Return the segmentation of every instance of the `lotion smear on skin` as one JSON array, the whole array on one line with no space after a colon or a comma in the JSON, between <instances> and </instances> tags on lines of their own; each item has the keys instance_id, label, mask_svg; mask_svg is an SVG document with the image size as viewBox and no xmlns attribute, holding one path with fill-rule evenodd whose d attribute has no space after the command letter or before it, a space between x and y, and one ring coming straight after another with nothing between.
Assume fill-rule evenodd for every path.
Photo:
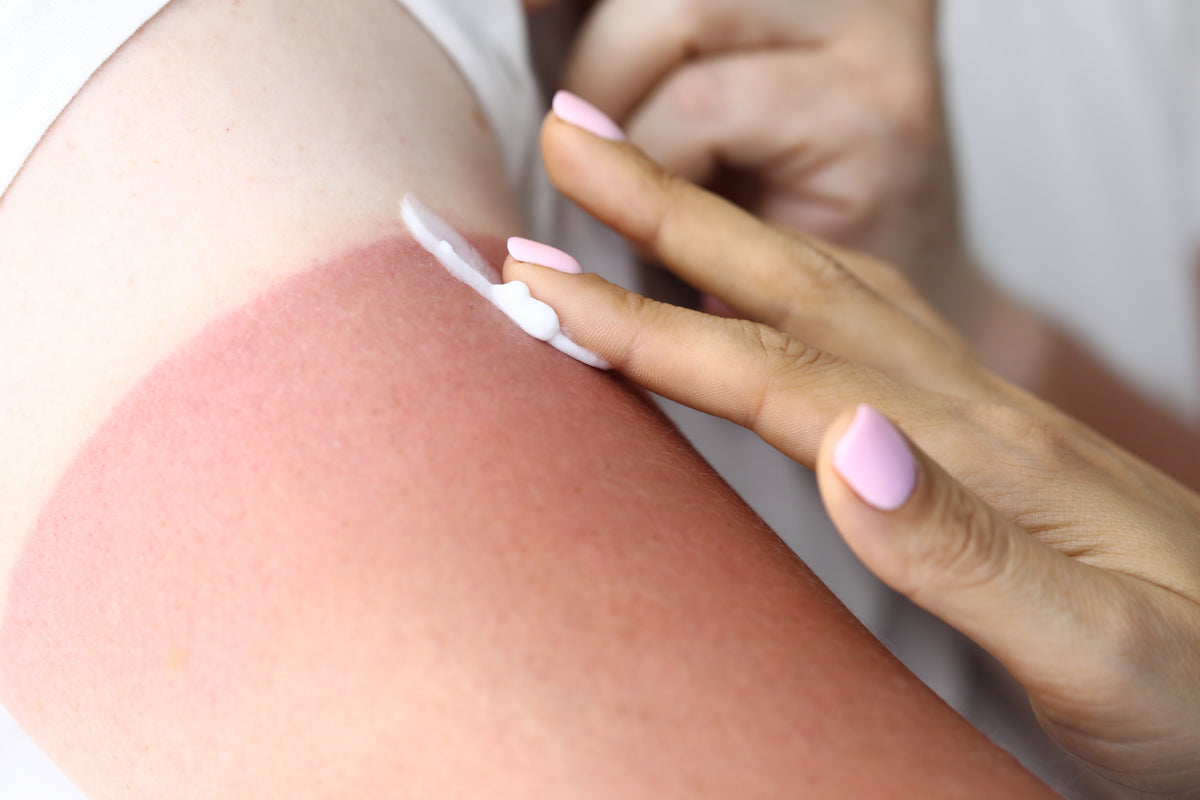
<instances>
[{"instance_id":1,"label":"lotion smear on skin","mask_svg":"<svg viewBox=\"0 0 1200 800\"><path fill-rule=\"evenodd\" d=\"M574 343L562 333L559 319L553 308L531 296L527 285L520 280L496 285L488 279L486 261L455 229L427 208L413 194L407 194L401 204L401 216L416 241L436 258L451 275L474 290L529 335L550 345L561 352L589 366L605 370L612 366L594 353Z\"/></svg>"}]
</instances>

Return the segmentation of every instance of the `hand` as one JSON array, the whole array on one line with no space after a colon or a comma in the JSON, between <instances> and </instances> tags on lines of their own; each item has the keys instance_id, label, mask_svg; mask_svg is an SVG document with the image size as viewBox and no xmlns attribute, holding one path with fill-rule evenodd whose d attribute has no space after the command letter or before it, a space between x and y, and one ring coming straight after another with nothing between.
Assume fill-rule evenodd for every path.
<instances>
[{"instance_id":1,"label":"hand","mask_svg":"<svg viewBox=\"0 0 1200 800\"><path fill-rule=\"evenodd\" d=\"M991 374L886 264L774 230L723 200L663 171L628 144L603 140L552 116L543 133L544 160L560 190L699 288L723 300L752 321L717 318L648 300L591 276L568 275L509 259L504 278L520 280L558 311L566 333L638 383L667 397L745 425L797 461L816 469L826 504L843 536L868 567L890 585L959 629L994 654L1025 687L1049 735L1113 784L1161 797L1200 796L1200 498L1070 418Z\"/></svg>"},{"instance_id":2,"label":"hand","mask_svg":"<svg viewBox=\"0 0 1200 800\"><path fill-rule=\"evenodd\" d=\"M772 224L821 236L872 253L901 266L924 285L929 269L957 267L962 249L951 161L941 104L940 75L936 51L936 2L923 0L606 0L597 4L578 36L566 74L565 87L594 103L628 130L631 139L667 169L714 188Z\"/></svg>"},{"instance_id":3,"label":"hand","mask_svg":"<svg viewBox=\"0 0 1200 800\"><path fill-rule=\"evenodd\" d=\"M994 371L1060 406L1192 487L1200 489L1200 434L1132 386L1068 331L1002 292L970 256L959 219L953 166L943 111L936 47L937 2L927 0L601 0L578 35L565 84L618 119L636 143L667 169L709 186L771 224L851 246L897 266Z\"/></svg>"}]
</instances>

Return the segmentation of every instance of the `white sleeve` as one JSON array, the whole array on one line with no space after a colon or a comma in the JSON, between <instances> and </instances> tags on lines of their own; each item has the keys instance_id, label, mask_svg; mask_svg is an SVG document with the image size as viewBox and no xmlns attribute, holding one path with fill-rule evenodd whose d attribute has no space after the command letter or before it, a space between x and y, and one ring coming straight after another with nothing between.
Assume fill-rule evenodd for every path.
<instances>
[{"instance_id":1,"label":"white sleeve","mask_svg":"<svg viewBox=\"0 0 1200 800\"><path fill-rule=\"evenodd\" d=\"M458 68L476 95L502 151L510 183L519 189L527 179L537 129L540 119L540 104L537 86L530 64L524 11L519 0L398 0L441 46Z\"/></svg>"}]
</instances>

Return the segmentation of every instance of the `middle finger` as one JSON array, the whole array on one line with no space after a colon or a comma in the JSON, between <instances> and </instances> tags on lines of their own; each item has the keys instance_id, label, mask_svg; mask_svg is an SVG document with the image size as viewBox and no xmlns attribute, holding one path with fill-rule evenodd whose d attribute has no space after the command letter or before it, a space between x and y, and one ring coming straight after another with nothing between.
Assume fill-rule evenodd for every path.
<instances>
[{"instance_id":1,"label":"middle finger","mask_svg":"<svg viewBox=\"0 0 1200 800\"><path fill-rule=\"evenodd\" d=\"M570 275L509 259L505 266L504 279L525 281L535 296L555 309L565 332L579 344L595 352L640 385L670 399L747 427L790 457L811 468L823 432L839 412L865 401L903 424L928 417L942 403L927 392L908 387L868 367L848 361L761 324L715 317L648 299L591 275Z\"/></svg>"},{"instance_id":2,"label":"middle finger","mask_svg":"<svg viewBox=\"0 0 1200 800\"><path fill-rule=\"evenodd\" d=\"M543 153L549 173L559 189L598 219L618 231L700 291L715 296L751 320L762 322L816 347L930 388L960 394L973 392L973 360L955 340L919 321L918 317L885 298L857 276L859 269L876 281L895 280L890 269L872 259L842 253L848 264L806 239L771 228L737 206L659 167L629 143L613 143L594 137L552 115L543 130ZM953 369L945 369L947 360L954 361Z\"/></svg>"}]
</instances>

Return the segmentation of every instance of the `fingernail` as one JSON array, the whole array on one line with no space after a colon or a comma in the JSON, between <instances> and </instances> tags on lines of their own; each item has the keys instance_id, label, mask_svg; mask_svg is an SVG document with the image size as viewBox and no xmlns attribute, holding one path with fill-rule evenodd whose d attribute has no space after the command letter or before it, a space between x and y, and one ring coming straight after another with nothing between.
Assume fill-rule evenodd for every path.
<instances>
[{"instance_id":1,"label":"fingernail","mask_svg":"<svg viewBox=\"0 0 1200 800\"><path fill-rule=\"evenodd\" d=\"M610 141L621 142L626 140L626 136L619 126L609 117L597 108L573 93L561 90L554 95L552 106L554 113L562 120Z\"/></svg>"},{"instance_id":2,"label":"fingernail","mask_svg":"<svg viewBox=\"0 0 1200 800\"><path fill-rule=\"evenodd\" d=\"M700 310L707 314L724 318L733 319L737 319L741 317L733 308L723 301L711 295L706 294L702 294L700 306Z\"/></svg>"},{"instance_id":3,"label":"fingernail","mask_svg":"<svg viewBox=\"0 0 1200 800\"><path fill-rule=\"evenodd\" d=\"M582 274L583 270L578 261L568 254L560 250L538 242L518 237L509 238L507 245L509 255L517 261L539 265L551 268L564 273L573 274Z\"/></svg>"},{"instance_id":4,"label":"fingernail","mask_svg":"<svg viewBox=\"0 0 1200 800\"><path fill-rule=\"evenodd\" d=\"M880 511L894 511L903 506L912 493L916 482L916 465L911 451L903 435L881 414L869 405L859 405L852 423L834 448L833 465L838 474L864 502Z\"/></svg>"}]
</instances>

